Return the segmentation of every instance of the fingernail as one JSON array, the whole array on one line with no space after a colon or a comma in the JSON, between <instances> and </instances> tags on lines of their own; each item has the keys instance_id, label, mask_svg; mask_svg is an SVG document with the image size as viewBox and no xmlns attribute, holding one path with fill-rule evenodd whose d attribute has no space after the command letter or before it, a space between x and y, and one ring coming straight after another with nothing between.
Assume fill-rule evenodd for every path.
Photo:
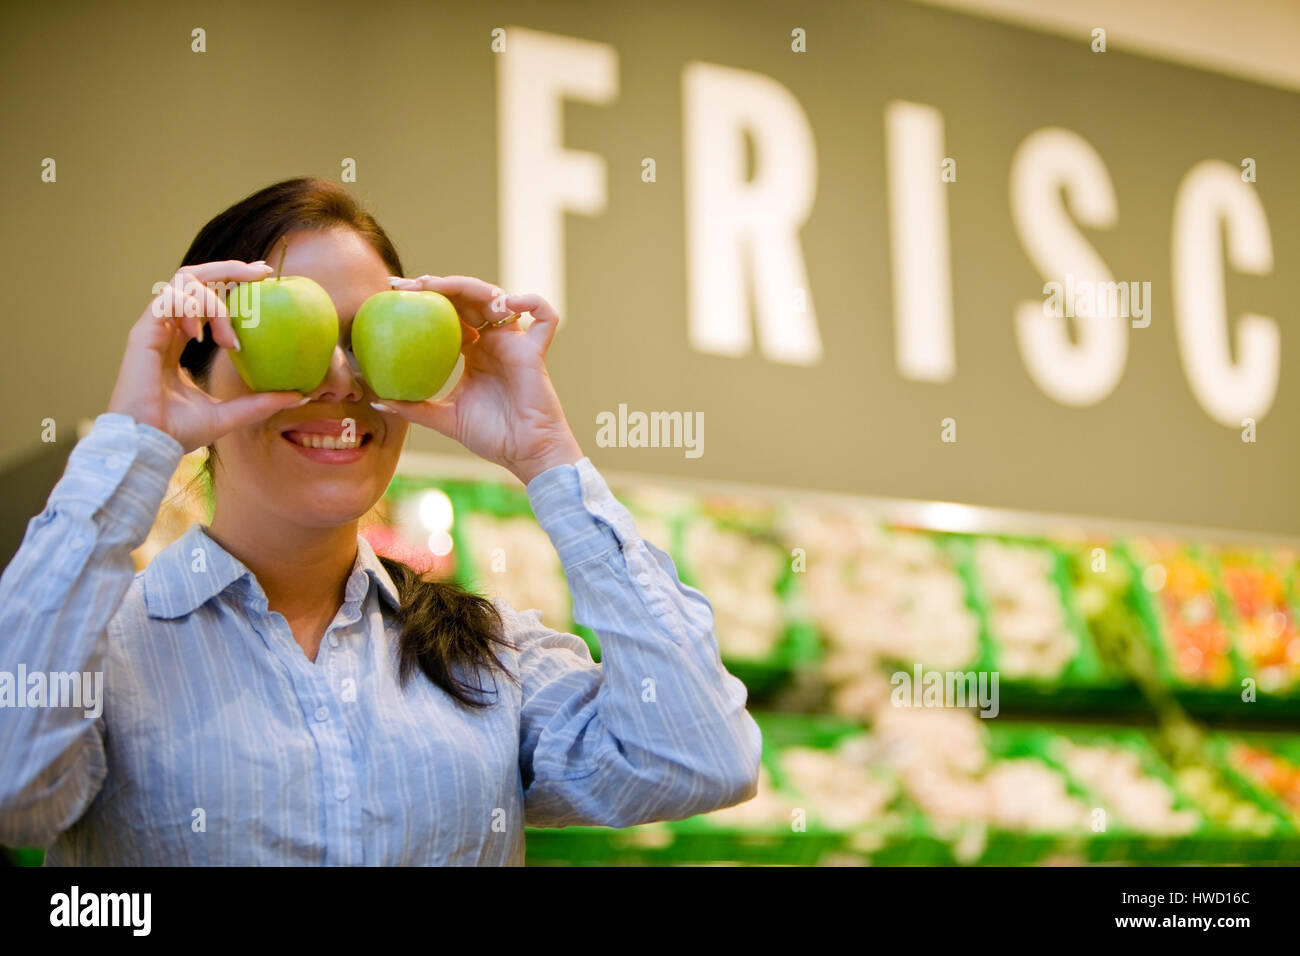
<instances>
[{"instance_id":1,"label":"fingernail","mask_svg":"<svg viewBox=\"0 0 1300 956\"><path fill-rule=\"evenodd\" d=\"M266 260L257 260L249 264L252 265L258 266L266 264Z\"/></svg>"},{"instance_id":2,"label":"fingernail","mask_svg":"<svg viewBox=\"0 0 1300 956\"><path fill-rule=\"evenodd\" d=\"M241 346L238 340L236 339L232 349L237 352L241 350Z\"/></svg>"},{"instance_id":3,"label":"fingernail","mask_svg":"<svg viewBox=\"0 0 1300 956\"><path fill-rule=\"evenodd\" d=\"M274 268L267 263L263 262L264 263L260 263L260 267L265 271L270 272L274 271Z\"/></svg>"},{"instance_id":4,"label":"fingernail","mask_svg":"<svg viewBox=\"0 0 1300 956\"><path fill-rule=\"evenodd\" d=\"M303 398L292 407L300 407L312 401L312 397L308 396Z\"/></svg>"},{"instance_id":5,"label":"fingernail","mask_svg":"<svg viewBox=\"0 0 1300 956\"><path fill-rule=\"evenodd\" d=\"M394 410L389 406L379 402L371 402L370 405L377 410L383 412L393 412Z\"/></svg>"}]
</instances>

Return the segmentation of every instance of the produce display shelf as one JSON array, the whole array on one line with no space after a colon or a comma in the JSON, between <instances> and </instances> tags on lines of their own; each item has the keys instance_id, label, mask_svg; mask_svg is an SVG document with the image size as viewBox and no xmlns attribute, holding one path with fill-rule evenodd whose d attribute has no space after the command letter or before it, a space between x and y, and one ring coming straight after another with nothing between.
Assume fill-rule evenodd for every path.
<instances>
[{"instance_id":1,"label":"produce display shelf","mask_svg":"<svg viewBox=\"0 0 1300 956\"><path fill-rule=\"evenodd\" d=\"M1044 725L991 721L989 755L995 758L1033 757L1063 773L1068 773L1051 754L1054 741L1123 747L1140 756L1145 772L1163 780L1177 795L1175 810L1199 813L1201 821L1192 832L1166 835L1139 832L1114 822L1104 831L1042 832L1012 831L976 822L937 828L906 794L899 797L879 817L863 825L836 830L809 819L804 831L776 822L741 826L715 824L708 815L617 830L597 827L529 828L527 839L528 865L675 865L723 861L745 865L1004 865L1141 863L1151 865L1208 864L1292 864L1300 862L1300 818L1229 773L1234 799L1250 806L1254 820L1267 826L1268 833L1245 832L1213 820L1182 790L1156 750L1157 731L1110 725ZM791 747L831 748L847 737L870 732L867 728L833 717L793 714L759 713L755 715L764 733L764 766L770 770L778 767L782 750ZM1275 746L1296 757L1294 737L1256 734L1216 736L1219 749L1244 741L1255 746ZM1091 803L1097 798L1072 780L1072 786Z\"/></svg>"},{"instance_id":2,"label":"produce display shelf","mask_svg":"<svg viewBox=\"0 0 1300 956\"><path fill-rule=\"evenodd\" d=\"M978 622L978 651L961 669L998 672L1003 705L1008 711L1135 713L1144 708L1143 680L1162 683L1190 714L1212 718L1276 720L1300 715L1300 636L1294 637L1298 606L1294 554L1288 547L1220 550L1199 542L1173 543L1157 538L1109 537L1101 538L930 530L881 519L880 525L889 535L927 538L948 556L966 594L966 605ZM739 654L722 627L719 634L725 666L745 683L755 701L765 702L792 684L818 678L829 640L806 596L801 566L788 559L796 536L781 526L782 501L752 492L745 506L730 507L726 498L680 495L681 505L653 519L662 534L656 543L669 555L684 583L711 592L687 537L702 526L742 539L754 555L780 555L779 567L759 599L775 597L781 609L779 636L764 655ZM1039 677L1017 672L996 622L996 603L978 566L977 551L995 545L1013 552L1040 552L1047 570L1034 587L1051 589L1074 651L1056 672ZM457 513L534 521L525 491L494 480L398 475L388 493L396 499L435 486L451 497ZM1175 645L1200 624L1182 619L1193 613L1211 613L1227 649L1204 679L1194 679L1175 664L1197 650ZM1271 681L1260 680L1244 644L1270 645L1258 621L1247 621L1240 610L1260 598L1248 589L1268 586L1275 604L1258 611L1259 617L1285 632L1271 644L1291 638L1292 667L1272 651ZM1193 582L1205 590L1176 597L1149 590L1149 562L1159 555L1174 563L1175 578L1186 586L1189 567L1201 575ZM457 579L469 586L481 585L483 576L474 565L471 535L459 520L451 531L457 555ZM547 623L581 635L599 661L599 639L571 618ZM616 487L641 525L647 514L638 507L635 487L626 496ZM882 659L867 666L883 666L886 672L915 663ZM1230 567L1237 598L1229 595L1222 566ZM1099 548L1109 562L1101 574L1095 565ZM1241 699L1248 679L1255 679L1248 702Z\"/></svg>"}]
</instances>

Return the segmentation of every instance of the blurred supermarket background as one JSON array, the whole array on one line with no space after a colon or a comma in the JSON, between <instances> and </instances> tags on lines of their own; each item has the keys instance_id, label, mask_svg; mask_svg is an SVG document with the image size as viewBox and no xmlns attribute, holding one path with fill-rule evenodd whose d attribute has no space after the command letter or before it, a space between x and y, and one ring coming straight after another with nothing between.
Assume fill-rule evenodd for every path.
<instances>
[{"instance_id":1,"label":"blurred supermarket background","mask_svg":"<svg viewBox=\"0 0 1300 956\"><path fill-rule=\"evenodd\" d=\"M306 22L295 7L144 5L137 19L90 4L12 13L0 46L14 75L77 50L76 64L5 104L4 160L18 169L58 156L59 184L8 180L0 190L14 225L0 241L14 310L43 320L6 323L11 353L62 359L17 363L0 382L0 552L7 560L59 474L78 430L105 405L128 323L207 217L256 188L293 174L344 177L395 238L410 273L475 274L547 295L565 315L549 366L580 442L651 539L713 603L724 664L745 682L764 737L763 780L753 801L714 814L626 829L530 830L529 864L902 864L1263 863L1300 861L1300 497L1300 391L1284 365L1297 329L1300 183L1300 6L1280 1L1037 4L1028 0L863 1L731 3L321 4ZM601 648L573 614L561 566L517 482L432 434L413 434L392 487L362 527L377 551L524 606ZM1149 323L1033 323L1047 282L1071 276L1150 284ZM271 88L278 106L246 116L248 152L152 153L157 119L220 97L260 103ZM626 408L703 416L703 451L598 442L598 416ZM972 707L903 706L897 674L997 674L996 716ZM137 565L209 513L189 456ZM70 261L101 293L98 323L73 301L41 301ZM208 52L192 52L194 27L206 28ZM170 82L131 72L154 61ZM239 23L256 10L257 36Z\"/></svg>"},{"instance_id":2,"label":"blurred supermarket background","mask_svg":"<svg viewBox=\"0 0 1300 956\"><path fill-rule=\"evenodd\" d=\"M723 661L750 688L750 707L765 733L760 792L748 803L690 819L629 828L532 829L527 837L529 864L776 863L805 865L1294 862L1300 851L1300 637L1296 624L1300 552L1287 546L1224 543L1165 529L1111 535L1096 530L1107 522L751 487L625 477L610 472L615 493L632 509L641 533L673 556L683 580L711 597ZM362 530L376 550L447 579L458 579L520 607L539 608L550 625L582 635L599 660L598 637L575 621L564 573L522 490L470 460L411 455ZM210 520L199 452L184 460L154 533L135 556L140 567L194 520ZM901 698L893 674L913 675L930 671L999 674L995 707L931 707L919 689ZM1013 533L939 531L935 524L999 526Z\"/></svg>"}]
</instances>

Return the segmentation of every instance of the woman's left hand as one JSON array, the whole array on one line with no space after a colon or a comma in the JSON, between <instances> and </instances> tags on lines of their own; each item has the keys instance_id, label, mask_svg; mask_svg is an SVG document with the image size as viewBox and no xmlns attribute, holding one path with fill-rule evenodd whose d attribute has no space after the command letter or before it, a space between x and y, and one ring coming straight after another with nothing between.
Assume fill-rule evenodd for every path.
<instances>
[{"instance_id":1,"label":"woman's left hand","mask_svg":"<svg viewBox=\"0 0 1300 956\"><path fill-rule=\"evenodd\" d=\"M439 292L452 302L462 321L463 374L452 392L440 401L404 402L385 399L378 403L410 422L429 427L461 443L474 454L507 468L524 483L556 464L574 464L584 456L567 423L543 360L558 327L559 318L553 306L537 294L509 295L480 279L464 276L424 276L392 282L395 289ZM533 320L527 331L515 323L476 331L484 322L501 320L515 313L530 313Z\"/></svg>"}]
</instances>

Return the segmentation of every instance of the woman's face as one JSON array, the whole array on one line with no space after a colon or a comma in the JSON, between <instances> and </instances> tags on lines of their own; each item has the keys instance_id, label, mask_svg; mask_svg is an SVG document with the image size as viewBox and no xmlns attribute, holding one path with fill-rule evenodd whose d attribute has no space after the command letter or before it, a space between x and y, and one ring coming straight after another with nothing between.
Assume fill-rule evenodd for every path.
<instances>
[{"instance_id":1,"label":"woman's face","mask_svg":"<svg viewBox=\"0 0 1300 956\"><path fill-rule=\"evenodd\" d=\"M379 414L368 404L379 399L361 380L349 348L352 319L363 302L375 293L389 289L387 265L368 242L346 226L320 231L290 232L281 274L309 277L321 285L331 298L339 316L340 338L325 379L310 395L309 404L279 412L261 423L234 430L218 440L215 485L217 509L251 506L254 511L268 511L306 527L333 527L354 520L369 510L385 491L394 472L408 425L396 416ZM206 388L214 398L226 399L250 393L224 349L214 356ZM359 446L331 449L311 447L348 439L347 420L351 419ZM277 268L283 244L278 243L268 261Z\"/></svg>"}]
</instances>

